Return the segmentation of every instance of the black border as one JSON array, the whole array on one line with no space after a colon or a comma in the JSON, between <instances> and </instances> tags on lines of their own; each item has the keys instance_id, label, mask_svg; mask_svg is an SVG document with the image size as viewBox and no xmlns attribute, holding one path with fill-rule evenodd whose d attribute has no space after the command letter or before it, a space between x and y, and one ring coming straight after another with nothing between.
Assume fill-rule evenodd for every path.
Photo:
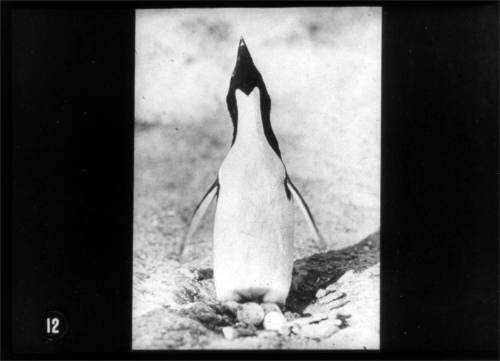
<instances>
[{"instance_id":1,"label":"black border","mask_svg":"<svg viewBox=\"0 0 500 361\"><path fill-rule=\"evenodd\" d=\"M11 139L4 134L11 134L11 123L4 120L11 119L11 93L10 89L11 79L11 64L10 57L1 56L1 97L0 101L1 109L1 114L0 133L1 139L0 143L1 149L0 157L1 161L1 181L0 185L1 189L0 200L0 230L1 234L0 249L0 275L1 279L0 304L1 308L0 325L0 349L2 360L7 355L12 355L11 345L12 341L10 326L12 322L10 303L4 295L9 294L12 287L10 275L12 264L12 258L5 256L11 254L11 242L5 241L11 239L11 214L10 210L11 198L11 178L4 174L10 175L12 169L10 153L11 147ZM5 4L1 3L1 50L2 54L9 54L6 50L11 48L10 28L11 30L10 13Z\"/></svg>"},{"instance_id":2,"label":"black border","mask_svg":"<svg viewBox=\"0 0 500 361\"><path fill-rule=\"evenodd\" d=\"M383 43L382 140L382 231L381 235L383 312L382 316L383 346L392 350L418 352L422 346L434 351L435 357L461 357L456 353L491 348L490 352L472 357L498 357L498 256L499 252L498 213L498 168L499 162L498 129L498 4L478 3L471 6L432 6L430 12L420 5L401 8L387 7L384 12L383 27L392 30L384 33Z\"/></svg>"},{"instance_id":3,"label":"black border","mask_svg":"<svg viewBox=\"0 0 500 361\"><path fill-rule=\"evenodd\" d=\"M2 359L90 359L234 358L286 357L291 359L340 357L351 359L498 359L498 343L491 349L479 348L481 339L493 335L498 341L498 291L490 285L498 285L498 2L429 3L355 2L190 2L177 1L168 3L156 2L68 2L2 2L2 54L11 54L11 12L13 8L62 9L119 9L134 12L135 8L175 7L270 6L383 6L382 121L382 308L382 351L326 351L284 350L248 351L131 351L116 346L125 344L119 339L114 347L111 337L108 348L95 352L13 353L10 327L12 320L10 299L3 295L11 295L12 244L6 240L11 239L12 163L11 119L12 114L11 75L12 64L8 56L2 56L2 209L2 240L1 244L2 278ZM469 341L446 339L441 343L431 336L454 333L458 323L475 325L468 331ZM446 13L441 10L450 7L484 7L482 14ZM463 84L461 79L480 79L468 84L470 91L457 90L454 86ZM437 311L431 307L445 300L452 303ZM443 259L441 245L450 249L451 259ZM132 239L128 248L120 252L131 260ZM430 114L439 115L437 123L424 118ZM456 52L462 40L467 45L463 53ZM130 269L122 275L131 283L131 262ZM459 128L448 127L458 118L461 122ZM446 35L450 27L456 29L455 37ZM125 180L120 186L130 190L132 185ZM428 281L433 277L441 282L429 286ZM474 55L478 52L486 56L485 62ZM443 105L454 107L449 113L443 111ZM128 147L127 153L133 165L133 155ZM422 8L429 8L430 13L418 13ZM132 166L128 171L131 181L134 173ZM447 315L440 322L432 318ZM441 151L448 158L436 156ZM405 305L412 305L409 315ZM473 311L456 314L456 310ZM118 306L116 312L127 312ZM128 122L128 132L134 127ZM98 337L110 337L102 332ZM476 224L485 225L478 230Z\"/></svg>"},{"instance_id":4,"label":"black border","mask_svg":"<svg viewBox=\"0 0 500 361\"><path fill-rule=\"evenodd\" d=\"M50 352L59 352L58 357L66 358L75 352L97 354L113 351L129 352L131 343L132 267L132 227L134 96L134 67L135 15L132 9L122 9L110 4L94 10L95 4L82 4L76 13L72 4L51 3L47 7L52 10L33 15L26 13L32 7L43 10L45 4L2 3L2 54L8 54L2 60L2 93L2 272L2 358L55 358ZM62 311L68 319L69 328L64 337L50 341L43 338L41 326L42 318L48 310ZM22 219L13 217L16 208L23 207ZM12 282L14 270L26 276ZM93 320L96 331L84 324L87 319ZM18 24L24 24L14 32L16 15ZM24 235L10 243L15 233ZM16 121L10 121L17 111Z\"/></svg>"}]
</instances>

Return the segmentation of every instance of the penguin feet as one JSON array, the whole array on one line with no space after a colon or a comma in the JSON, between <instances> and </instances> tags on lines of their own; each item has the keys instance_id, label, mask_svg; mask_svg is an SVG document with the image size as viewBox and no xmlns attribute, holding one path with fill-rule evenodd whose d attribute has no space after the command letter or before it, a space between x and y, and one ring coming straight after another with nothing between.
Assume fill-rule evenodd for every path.
<instances>
[{"instance_id":1,"label":"penguin feet","mask_svg":"<svg viewBox=\"0 0 500 361\"><path fill-rule=\"evenodd\" d=\"M284 305L286 301L288 295L288 291L278 290L279 289L255 288L248 288L250 289L238 290L217 290L217 299L221 302L235 301L236 302L255 302L274 303Z\"/></svg>"}]
</instances>

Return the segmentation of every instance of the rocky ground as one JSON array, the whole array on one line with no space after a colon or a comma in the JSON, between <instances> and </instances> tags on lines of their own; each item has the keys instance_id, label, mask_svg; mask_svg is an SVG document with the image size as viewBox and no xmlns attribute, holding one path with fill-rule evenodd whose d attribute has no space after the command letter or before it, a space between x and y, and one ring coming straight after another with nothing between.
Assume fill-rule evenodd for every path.
<instances>
[{"instance_id":1,"label":"rocky ground","mask_svg":"<svg viewBox=\"0 0 500 361\"><path fill-rule=\"evenodd\" d=\"M295 261L291 292L285 306L280 309L276 305L248 303L244 304L221 304L216 301L211 269L187 268L175 261L166 262L154 272L161 280L151 280L151 276L143 274L135 279L134 287L141 302L159 302L155 294L162 293L160 305L134 317L133 349L275 349L306 348L349 349L377 349L379 345L379 234L375 233L357 244L341 250L317 254Z\"/></svg>"}]
</instances>

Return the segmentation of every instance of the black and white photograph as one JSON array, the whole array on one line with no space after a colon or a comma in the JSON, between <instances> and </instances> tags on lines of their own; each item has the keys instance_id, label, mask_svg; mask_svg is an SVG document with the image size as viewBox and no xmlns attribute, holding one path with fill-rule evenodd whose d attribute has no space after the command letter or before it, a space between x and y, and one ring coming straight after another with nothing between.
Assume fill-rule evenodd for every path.
<instances>
[{"instance_id":1,"label":"black and white photograph","mask_svg":"<svg viewBox=\"0 0 500 361\"><path fill-rule=\"evenodd\" d=\"M379 349L380 120L381 90L381 9L370 7L336 7L332 8L245 8L136 10L136 24L133 312L133 349Z\"/></svg>"},{"instance_id":2,"label":"black and white photograph","mask_svg":"<svg viewBox=\"0 0 500 361\"><path fill-rule=\"evenodd\" d=\"M499 39L498 2L450 3L333 2L312 4L241 2L23 2L1 1L1 88L0 359L156 359L189 358L395 359L498 360L499 142Z\"/></svg>"}]
</instances>

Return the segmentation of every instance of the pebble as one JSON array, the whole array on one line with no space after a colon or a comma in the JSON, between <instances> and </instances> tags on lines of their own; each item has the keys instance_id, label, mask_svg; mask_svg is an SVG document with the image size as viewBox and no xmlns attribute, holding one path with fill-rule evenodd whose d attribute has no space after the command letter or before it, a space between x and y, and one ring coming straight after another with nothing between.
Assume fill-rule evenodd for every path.
<instances>
[{"instance_id":1,"label":"pebble","mask_svg":"<svg viewBox=\"0 0 500 361\"><path fill-rule=\"evenodd\" d=\"M344 322L340 319L336 319L335 318L334 323L336 326L341 326L343 323Z\"/></svg>"},{"instance_id":2,"label":"pebble","mask_svg":"<svg viewBox=\"0 0 500 361\"><path fill-rule=\"evenodd\" d=\"M239 309L240 309L241 305L238 303L234 301L228 301L223 304L223 306L226 308L234 315L236 316Z\"/></svg>"},{"instance_id":3,"label":"pebble","mask_svg":"<svg viewBox=\"0 0 500 361\"><path fill-rule=\"evenodd\" d=\"M280 331L284 331L284 328L287 328L286 324L287 322L283 314L279 311L272 311L268 313L265 316L263 323L264 329L269 330Z\"/></svg>"},{"instance_id":4,"label":"pebble","mask_svg":"<svg viewBox=\"0 0 500 361\"><path fill-rule=\"evenodd\" d=\"M222 328L222 331L226 339L231 340L238 338L238 337L253 336L257 333L255 329L242 328L238 328L238 329L231 326L227 326Z\"/></svg>"},{"instance_id":5,"label":"pebble","mask_svg":"<svg viewBox=\"0 0 500 361\"><path fill-rule=\"evenodd\" d=\"M326 291L333 292L335 292L338 287L338 284L337 283L333 283L329 285L328 285L326 289Z\"/></svg>"},{"instance_id":6,"label":"pebble","mask_svg":"<svg viewBox=\"0 0 500 361\"><path fill-rule=\"evenodd\" d=\"M233 326L238 329L240 329L248 327L249 325L243 322L237 321Z\"/></svg>"},{"instance_id":7,"label":"pebble","mask_svg":"<svg viewBox=\"0 0 500 361\"><path fill-rule=\"evenodd\" d=\"M223 333L225 338L229 340L232 340L238 337L238 333L236 329L232 327L228 326L229 327L223 327L222 330Z\"/></svg>"},{"instance_id":8,"label":"pebble","mask_svg":"<svg viewBox=\"0 0 500 361\"><path fill-rule=\"evenodd\" d=\"M316 298L320 298L325 296L327 293L328 292L324 289L319 289L316 294Z\"/></svg>"},{"instance_id":9,"label":"pebble","mask_svg":"<svg viewBox=\"0 0 500 361\"><path fill-rule=\"evenodd\" d=\"M287 321L292 321L298 318L300 318L300 314L295 312L287 311L284 314L285 317Z\"/></svg>"},{"instance_id":10,"label":"pebble","mask_svg":"<svg viewBox=\"0 0 500 361\"><path fill-rule=\"evenodd\" d=\"M261 306L254 302L250 302L241 305L237 312L237 316L238 320L247 324L253 325L257 326L257 325L261 324L264 319L265 313Z\"/></svg>"},{"instance_id":11,"label":"pebble","mask_svg":"<svg viewBox=\"0 0 500 361\"><path fill-rule=\"evenodd\" d=\"M330 336L339 330L339 327L331 320L326 320L319 323L309 324L305 324L298 326L293 327L294 333L302 337L313 338L326 338Z\"/></svg>"},{"instance_id":12,"label":"pebble","mask_svg":"<svg viewBox=\"0 0 500 361\"><path fill-rule=\"evenodd\" d=\"M206 269L197 269L196 272L198 281L201 281L211 279L213 278L213 271L212 269L208 269L204 268Z\"/></svg>"}]
</instances>

